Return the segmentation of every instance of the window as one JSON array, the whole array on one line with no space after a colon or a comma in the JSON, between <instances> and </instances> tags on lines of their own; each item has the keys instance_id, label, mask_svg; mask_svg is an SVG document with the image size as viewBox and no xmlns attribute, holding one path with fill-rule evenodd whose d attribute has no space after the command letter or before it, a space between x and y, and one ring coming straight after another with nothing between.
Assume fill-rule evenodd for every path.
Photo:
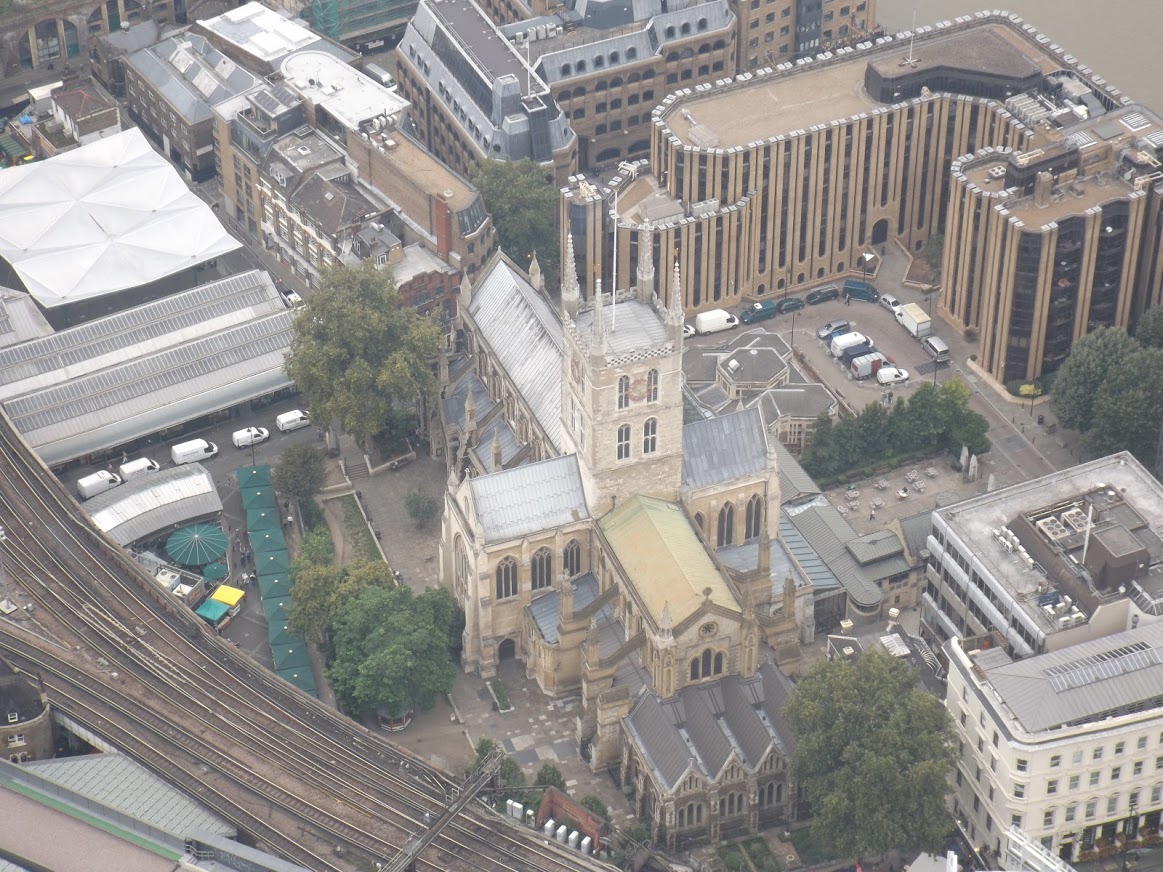
<instances>
[{"instance_id":1,"label":"window","mask_svg":"<svg viewBox=\"0 0 1163 872\"><path fill-rule=\"evenodd\" d=\"M8 747L18 747L26 744L25 734L21 733L16 733L9 735L7 742Z\"/></svg>"},{"instance_id":2,"label":"window","mask_svg":"<svg viewBox=\"0 0 1163 872\"><path fill-rule=\"evenodd\" d=\"M623 424L618 428L617 435L617 451L616 456L618 461L629 459L630 455L630 447L631 429L628 424Z\"/></svg>"},{"instance_id":3,"label":"window","mask_svg":"<svg viewBox=\"0 0 1163 872\"><path fill-rule=\"evenodd\" d=\"M579 574L581 570L581 549L579 543L575 540L571 540L565 547L562 558L564 571L567 578L571 578Z\"/></svg>"},{"instance_id":4,"label":"window","mask_svg":"<svg viewBox=\"0 0 1163 872\"><path fill-rule=\"evenodd\" d=\"M1111 773L1111 781L1114 782L1119 780L1121 776L1121 767L1117 766L1112 768Z\"/></svg>"},{"instance_id":5,"label":"window","mask_svg":"<svg viewBox=\"0 0 1163 872\"><path fill-rule=\"evenodd\" d=\"M1050 758L1049 765L1050 768L1058 768L1061 763L1061 755L1054 755ZM997 734L995 731L994 735L995 745L997 744Z\"/></svg>"},{"instance_id":6,"label":"window","mask_svg":"<svg viewBox=\"0 0 1163 872\"><path fill-rule=\"evenodd\" d=\"M1096 816L1097 810L1097 800L1091 800L1086 803L1085 810L1085 819L1092 819Z\"/></svg>"},{"instance_id":7,"label":"window","mask_svg":"<svg viewBox=\"0 0 1163 872\"><path fill-rule=\"evenodd\" d=\"M1142 761L1138 761L1133 764L1133 776L1140 776L1143 771L1143 765Z\"/></svg>"},{"instance_id":8,"label":"window","mask_svg":"<svg viewBox=\"0 0 1163 872\"><path fill-rule=\"evenodd\" d=\"M1078 789L1080 785L1080 775L1071 775L1069 781L1069 790L1074 791Z\"/></svg>"},{"instance_id":9,"label":"window","mask_svg":"<svg viewBox=\"0 0 1163 872\"><path fill-rule=\"evenodd\" d=\"M657 418L648 418L643 425L643 446L642 451L644 455L652 454L656 452L657 440L656 432L657 430Z\"/></svg>"},{"instance_id":10,"label":"window","mask_svg":"<svg viewBox=\"0 0 1163 872\"><path fill-rule=\"evenodd\" d=\"M717 546L720 546L733 544L734 509L732 503L727 503L721 508L718 519L717 542Z\"/></svg>"},{"instance_id":11,"label":"window","mask_svg":"<svg viewBox=\"0 0 1163 872\"><path fill-rule=\"evenodd\" d=\"M1014 798L1024 798L1025 794L1025 784L1014 784Z\"/></svg>"},{"instance_id":12,"label":"window","mask_svg":"<svg viewBox=\"0 0 1163 872\"><path fill-rule=\"evenodd\" d=\"M1159 805L1163 800L1163 786L1156 786L1152 788L1151 797L1151 802L1152 806Z\"/></svg>"},{"instance_id":13,"label":"window","mask_svg":"<svg viewBox=\"0 0 1163 872\"><path fill-rule=\"evenodd\" d=\"M1028 768L1028 760L1020 758L1016 760L1016 770L1019 772L1026 772Z\"/></svg>"},{"instance_id":14,"label":"window","mask_svg":"<svg viewBox=\"0 0 1163 872\"><path fill-rule=\"evenodd\" d=\"M1145 750L1147 746L1147 736L1141 736L1137 741L1137 750Z\"/></svg>"},{"instance_id":15,"label":"window","mask_svg":"<svg viewBox=\"0 0 1163 872\"><path fill-rule=\"evenodd\" d=\"M517 592L517 563L512 557L505 557L498 565L496 571L496 596L498 600L515 596Z\"/></svg>"},{"instance_id":16,"label":"window","mask_svg":"<svg viewBox=\"0 0 1163 872\"><path fill-rule=\"evenodd\" d=\"M1095 747L1092 753L1092 759L1097 761L1102 759L1103 755L1103 747Z\"/></svg>"},{"instance_id":17,"label":"window","mask_svg":"<svg viewBox=\"0 0 1163 872\"><path fill-rule=\"evenodd\" d=\"M1125 741L1120 741L1115 744L1114 752L1116 755L1120 755L1124 753L1125 747Z\"/></svg>"},{"instance_id":18,"label":"window","mask_svg":"<svg viewBox=\"0 0 1163 872\"><path fill-rule=\"evenodd\" d=\"M1155 767L1156 771L1163 771L1163 756L1157 756L1155 763Z\"/></svg>"},{"instance_id":19,"label":"window","mask_svg":"<svg viewBox=\"0 0 1163 872\"><path fill-rule=\"evenodd\" d=\"M1048 795L1056 794L1058 791L1058 779L1053 779L1048 782L1046 791Z\"/></svg>"},{"instance_id":20,"label":"window","mask_svg":"<svg viewBox=\"0 0 1163 872\"><path fill-rule=\"evenodd\" d=\"M1064 814L1064 822L1069 823L1075 820L1077 805L1071 805L1066 808Z\"/></svg>"},{"instance_id":21,"label":"window","mask_svg":"<svg viewBox=\"0 0 1163 872\"><path fill-rule=\"evenodd\" d=\"M656 402L658 399L659 373L657 369L652 369L648 371L646 381L646 396L645 398L647 402Z\"/></svg>"},{"instance_id":22,"label":"window","mask_svg":"<svg viewBox=\"0 0 1163 872\"><path fill-rule=\"evenodd\" d=\"M1055 811L1051 809L1044 812L1043 825L1046 828L1054 827Z\"/></svg>"},{"instance_id":23,"label":"window","mask_svg":"<svg viewBox=\"0 0 1163 872\"><path fill-rule=\"evenodd\" d=\"M1097 786L1100 782L1100 771L1092 771L1089 776L1088 784L1092 787Z\"/></svg>"},{"instance_id":24,"label":"window","mask_svg":"<svg viewBox=\"0 0 1163 872\"><path fill-rule=\"evenodd\" d=\"M702 513L696 513L694 517L694 523L700 534L705 534L705 518Z\"/></svg>"},{"instance_id":25,"label":"window","mask_svg":"<svg viewBox=\"0 0 1163 872\"><path fill-rule=\"evenodd\" d=\"M531 589L535 591L552 586L553 565L552 554L548 548L540 548L533 556L531 564Z\"/></svg>"},{"instance_id":26,"label":"window","mask_svg":"<svg viewBox=\"0 0 1163 872\"><path fill-rule=\"evenodd\" d=\"M756 538L760 535L763 517L762 502L758 494L751 497L747 504L745 518L745 540Z\"/></svg>"},{"instance_id":27,"label":"window","mask_svg":"<svg viewBox=\"0 0 1163 872\"><path fill-rule=\"evenodd\" d=\"M1015 814L1011 816L1011 825L1017 827L1021 827L1022 821L1022 816Z\"/></svg>"},{"instance_id":28,"label":"window","mask_svg":"<svg viewBox=\"0 0 1163 872\"><path fill-rule=\"evenodd\" d=\"M1118 799L1117 795L1108 798L1106 808L1106 814L1109 816L1116 814L1118 807Z\"/></svg>"},{"instance_id":29,"label":"window","mask_svg":"<svg viewBox=\"0 0 1163 872\"><path fill-rule=\"evenodd\" d=\"M1081 764L1083 757L1083 752L1080 750L1073 752L1072 759L1072 764L1077 765Z\"/></svg>"},{"instance_id":30,"label":"window","mask_svg":"<svg viewBox=\"0 0 1163 872\"><path fill-rule=\"evenodd\" d=\"M617 386L617 407L619 410L627 408L630 404L630 381L629 376L624 375L619 378Z\"/></svg>"}]
</instances>

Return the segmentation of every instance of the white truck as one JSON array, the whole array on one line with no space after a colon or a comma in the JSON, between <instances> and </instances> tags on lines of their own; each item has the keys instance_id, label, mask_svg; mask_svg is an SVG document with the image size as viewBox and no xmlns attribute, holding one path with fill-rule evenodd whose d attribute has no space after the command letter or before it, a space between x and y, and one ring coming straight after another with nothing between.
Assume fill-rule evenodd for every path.
<instances>
[{"instance_id":1,"label":"white truck","mask_svg":"<svg viewBox=\"0 0 1163 872\"><path fill-rule=\"evenodd\" d=\"M116 474L105 470L101 470L81 478L76 483L77 491L81 498L86 500L122 484L122 478Z\"/></svg>"},{"instance_id":2,"label":"white truck","mask_svg":"<svg viewBox=\"0 0 1163 872\"><path fill-rule=\"evenodd\" d=\"M849 368L853 378L859 380L871 377L883 366L888 364L888 360L885 355L879 352L873 352L856 358L852 360Z\"/></svg>"},{"instance_id":3,"label":"white truck","mask_svg":"<svg viewBox=\"0 0 1163 872\"><path fill-rule=\"evenodd\" d=\"M856 332L850 332L834 337L831 341L829 348L831 355L837 358L841 357L844 351L853 346L865 343L870 341L867 337L860 333Z\"/></svg>"},{"instance_id":4,"label":"white truck","mask_svg":"<svg viewBox=\"0 0 1163 872\"><path fill-rule=\"evenodd\" d=\"M901 325L915 338L920 340L931 333L931 318L918 303L907 303L895 312L895 316Z\"/></svg>"},{"instance_id":5,"label":"white truck","mask_svg":"<svg viewBox=\"0 0 1163 872\"><path fill-rule=\"evenodd\" d=\"M739 324L737 317L722 309L716 309L696 314L694 322L694 327L697 334L704 335L725 330L737 328Z\"/></svg>"}]
</instances>

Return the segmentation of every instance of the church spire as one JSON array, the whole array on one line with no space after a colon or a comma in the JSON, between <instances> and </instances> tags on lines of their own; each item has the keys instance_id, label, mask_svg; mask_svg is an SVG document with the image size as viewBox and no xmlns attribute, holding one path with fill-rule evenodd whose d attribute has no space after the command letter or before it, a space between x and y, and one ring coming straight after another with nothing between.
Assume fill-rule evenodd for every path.
<instances>
[{"instance_id":1,"label":"church spire","mask_svg":"<svg viewBox=\"0 0 1163 872\"><path fill-rule=\"evenodd\" d=\"M674 341L681 341L684 319L684 312L682 298L681 279L678 261L676 257L673 270L673 277L671 285L671 295L665 319L669 338Z\"/></svg>"},{"instance_id":2,"label":"church spire","mask_svg":"<svg viewBox=\"0 0 1163 872\"><path fill-rule=\"evenodd\" d=\"M537 257L536 250L532 255L529 271L530 284L536 289L543 292L545 289L543 274Z\"/></svg>"},{"instance_id":3,"label":"church spire","mask_svg":"<svg viewBox=\"0 0 1163 872\"><path fill-rule=\"evenodd\" d=\"M637 291L639 300L649 303L654 296L655 288L655 273L653 261L653 234L647 225L643 224L639 229L638 239L639 239L637 262Z\"/></svg>"},{"instance_id":4,"label":"church spire","mask_svg":"<svg viewBox=\"0 0 1163 872\"><path fill-rule=\"evenodd\" d=\"M580 286L577 273L572 233L567 233L564 259L562 264L561 303L564 318L571 320L576 317L580 296Z\"/></svg>"}]
</instances>

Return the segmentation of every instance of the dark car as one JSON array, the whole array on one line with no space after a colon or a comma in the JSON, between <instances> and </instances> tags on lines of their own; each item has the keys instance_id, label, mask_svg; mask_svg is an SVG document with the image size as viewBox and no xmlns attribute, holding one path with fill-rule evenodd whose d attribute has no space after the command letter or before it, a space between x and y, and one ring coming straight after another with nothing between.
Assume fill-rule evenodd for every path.
<instances>
[{"instance_id":1,"label":"dark car","mask_svg":"<svg viewBox=\"0 0 1163 872\"><path fill-rule=\"evenodd\" d=\"M747 324L754 323L772 318L778 313L778 308L776 302L772 300L764 300L753 304L740 311L739 316L739 320L743 323Z\"/></svg>"},{"instance_id":2,"label":"dark car","mask_svg":"<svg viewBox=\"0 0 1163 872\"><path fill-rule=\"evenodd\" d=\"M776 309L780 314L784 314L804 308L805 304L803 298L793 297L780 300L776 305Z\"/></svg>"},{"instance_id":3,"label":"dark car","mask_svg":"<svg viewBox=\"0 0 1163 872\"><path fill-rule=\"evenodd\" d=\"M809 305L814 305L838 299L840 295L839 289L835 286L823 286L812 291L807 295L806 300Z\"/></svg>"},{"instance_id":4,"label":"dark car","mask_svg":"<svg viewBox=\"0 0 1163 872\"><path fill-rule=\"evenodd\" d=\"M869 283L859 280L850 279L844 282L844 294L846 298L872 303L876 303L880 300L880 295L876 288Z\"/></svg>"}]
</instances>

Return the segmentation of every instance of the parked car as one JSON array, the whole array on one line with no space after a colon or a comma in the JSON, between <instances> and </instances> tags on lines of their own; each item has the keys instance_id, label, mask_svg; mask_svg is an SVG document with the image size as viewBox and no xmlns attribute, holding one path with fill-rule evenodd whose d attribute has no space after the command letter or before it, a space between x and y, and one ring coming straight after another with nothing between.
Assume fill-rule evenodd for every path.
<instances>
[{"instance_id":1,"label":"parked car","mask_svg":"<svg viewBox=\"0 0 1163 872\"><path fill-rule=\"evenodd\" d=\"M845 319L835 319L823 325L817 332L817 337L823 341L834 335L848 332L850 327L849 322Z\"/></svg>"},{"instance_id":2,"label":"parked car","mask_svg":"<svg viewBox=\"0 0 1163 872\"><path fill-rule=\"evenodd\" d=\"M293 410L277 416L276 421L277 428L282 432L289 432L304 427L309 426L310 422L309 412L303 410Z\"/></svg>"},{"instance_id":3,"label":"parked car","mask_svg":"<svg viewBox=\"0 0 1163 872\"><path fill-rule=\"evenodd\" d=\"M748 324L755 323L772 318L779 312L778 304L773 300L765 300L754 303L739 312L739 320L743 323Z\"/></svg>"},{"instance_id":4,"label":"parked car","mask_svg":"<svg viewBox=\"0 0 1163 872\"><path fill-rule=\"evenodd\" d=\"M805 304L804 299L797 297L790 297L780 301L775 307L780 314L784 314L804 308Z\"/></svg>"},{"instance_id":5,"label":"parked car","mask_svg":"<svg viewBox=\"0 0 1163 872\"><path fill-rule=\"evenodd\" d=\"M899 310L903 304L894 295L888 294L882 294L880 298L880 304L895 314Z\"/></svg>"},{"instance_id":6,"label":"parked car","mask_svg":"<svg viewBox=\"0 0 1163 872\"><path fill-rule=\"evenodd\" d=\"M236 431L232 435L232 441L236 448L241 448L248 447L259 444L265 441L269 438L269 432L266 428L252 427L249 427Z\"/></svg>"},{"instance_id":7,"label":"parked car","mask_svg":"<svg viewBox=\"0 0 1163 872\"><path fill-rule=\"evenodd\" d=\"M806 301L809 305L814 305L838 299L840 295L839 288L833 285L828 285L815 289L807 294Z\"/></svg>"},{"instance_id":8,"label":"parked car","mask_svg":"<svg viewBox=\"0 0 1163 872\"><path fill-rule=\"evenodd\" d=\"M304 303L302 298L297 292L288 290L283 292L282 295L285 305L289 308L296 308L302 306Z\"/></svg>"},{"instance_id":9,"label":"parked car","mask_svg":"<svg viewBox=\"0 0 1163 872\"><path fill-rule=\"evenodd\" d=\"M683 336L688 338L692 337L696 335L696 330L693 324L689 323L684 323L683 330Z\"/></svg>"},{"instance_id":10,"label":"parked car","mask_svg":"<svg viewBox=\"0 0 1163 872\"><path fill-rule=\"evenodd\" d=\"M846 298L872 303L878 302L880 295L876 288L867 282L853 279L849 279L844 282L843 292Z\"/></svg>"},{"instance_id":11,"label":"parked car","mask_svg":"<svg viewBox=\"0 0 1163 872\"><path fill-rule=\"evenodd\" d=\"M876 373L876 377L879 384L883 385L887 385L903 383L909 379L909 373L905 370L893 367L881 367Z\"/></svg>"}]
</instances>

